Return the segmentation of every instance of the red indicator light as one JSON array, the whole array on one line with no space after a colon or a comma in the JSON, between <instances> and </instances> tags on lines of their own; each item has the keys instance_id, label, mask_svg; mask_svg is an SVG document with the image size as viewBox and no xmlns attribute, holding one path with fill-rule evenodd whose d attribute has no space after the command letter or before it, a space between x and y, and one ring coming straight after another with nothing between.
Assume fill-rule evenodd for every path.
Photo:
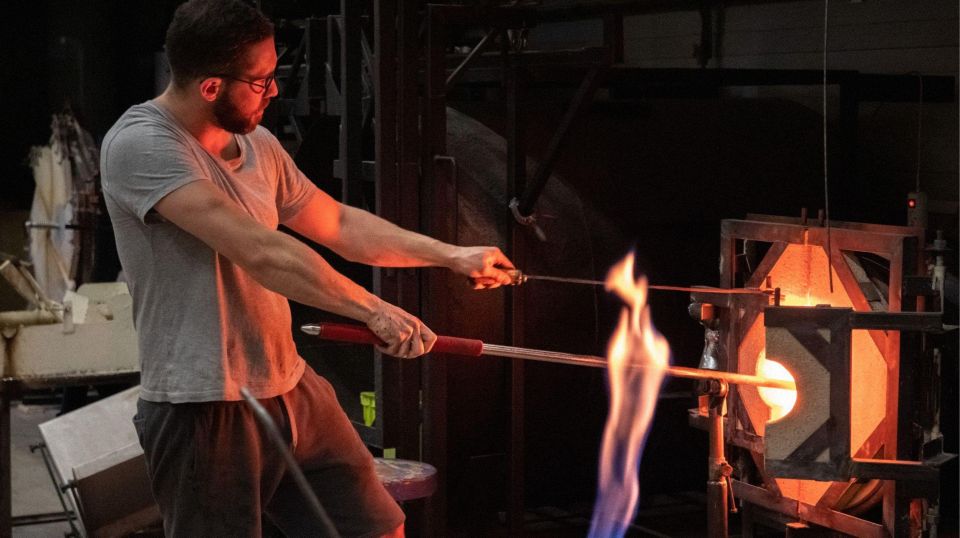
<instances>
[{"instance_id":1,"label":"red indicator light","mask_svg":"<svg viewBox=\"0 0 960 538\"><path fill-rule=\"evenodd\" d=\"M909 209L910 207L911 209L916 208L917 202L916 204L916 199L912 198L909 198L907 204Z\"/></svg>"}]
</instances>

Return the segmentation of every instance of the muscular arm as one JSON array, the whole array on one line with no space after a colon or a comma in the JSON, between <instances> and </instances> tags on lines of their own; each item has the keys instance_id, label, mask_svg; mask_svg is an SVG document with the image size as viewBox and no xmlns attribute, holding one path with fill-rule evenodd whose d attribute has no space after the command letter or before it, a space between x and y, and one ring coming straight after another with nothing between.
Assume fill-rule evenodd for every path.
<instances>
[{"instance_id":1,"label":"muscular arm","mask_svg":"<svg viewBox=\"0 0 960 538\"><path fill-rule=\"evenodd\" d=\"M296 301L365 322L375 308L377 298L333 269L322 257L306 245L283 233L265 227L244 212L208 181L195 181L177 189L160 200L155 206L156 211L169 221L196 237L246 271L264 287Z\"/></svg>"},{"instance_id":2,"label":"muscular arm","mask_svg":"<svg viewBox=\"0 0 960 538\"><path fill-rule=\"evenodd\" d=\"M365 323L388 345L381 349L394 356L409 357L420 355L432 346L436 336L415 317L373 295L335 270L318 254L308 246L281 232L267 228L250 217L208 181L195 181L178 188L160 200L154 207L164 218L196 237L243 269L264 287L298 302L342 315Z\"/></svg>"},{"instance_id":3,"label":"muscular arm","mask_svg":"<svg viewBox=\"0 0 960 538\"><path fill-rule=\"evenodd\" d=\"M330 248L348 260L366 264L387 267L418 267L433 266L444 267L487 283L481 287L492 287L509 282L509 276L500 269L513 268L509 260L496 247L462 247L449 244L399 227L366 211L338 203L320 190L311 199L296 215L283 224L309 238Z\"/></svg>"}]
</instances>

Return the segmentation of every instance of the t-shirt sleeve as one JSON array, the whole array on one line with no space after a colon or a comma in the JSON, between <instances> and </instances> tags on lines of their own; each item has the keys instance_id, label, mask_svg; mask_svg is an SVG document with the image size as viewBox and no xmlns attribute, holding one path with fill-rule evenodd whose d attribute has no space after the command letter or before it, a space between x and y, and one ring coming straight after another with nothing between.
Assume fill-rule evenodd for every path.
<instances>
[{"instance_id":1,"label":"t-shirt sleeve","mask_svg":"<svg viewBox=\"0 0 960 538\"><path fill-rule=\"evenodd\" d=\"M143 222L153 206L169 193L186 184L195 181L207 179L207 175L201 168L193 151L177 134L155 125L141 124L124 128L104 141L101 158L101 176L104 191L119 205Z\"/></svg>"},{"instance_id":2,"label":"t-shirt sleeve","mask_svg":"<svg viewBox=\"0 0 960 538\"><path fill-rule=\"evenodd\" d=\"M318 189L300 170L286 151L277 143L275 147L280 163L280 172L279 185L277 191L277 203L279 222L284 222L295 216L311 199Z\"/></svg>"}]
</instances>

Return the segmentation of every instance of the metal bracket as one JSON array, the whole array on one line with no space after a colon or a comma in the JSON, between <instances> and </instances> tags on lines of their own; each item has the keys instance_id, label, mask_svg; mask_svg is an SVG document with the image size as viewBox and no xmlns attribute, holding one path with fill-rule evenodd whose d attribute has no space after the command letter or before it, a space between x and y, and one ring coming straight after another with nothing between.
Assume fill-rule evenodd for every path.
<instances>
[{"instance_id":1,"label":"metal bracket","mask_svg":"<svg viewBox=\"0 0 960 538\"><path fill-rule=\"evenodd\" d=\"M519 201L515 196L509 203L510 210L514 218L520 225L532 227L535 234L540 241L545 242L547 239L544 231L536 224L536 217L534 213L526 216L522 215L519 209Z\"/></svg>"},{"instance_id":2,"label":"metal bracket","mask_svg":"<svg viewBox=\"0 0 960 538\"><path fill-rule=\"evenodd\" d=\"M509 203L509 207L515 219L519 224L527 226L534 225L536 221L535 215L533 214L526 216L522 215L519 211L519 200L514 196Z\"/></svg>"},{"instance_id":3,"label":"metal bracket","mask_svg":"<svg viewBox=\"0 0 960 538\"><path fill-rule=\"evenodd\" d=\"M941 313L937 312L850 312L850 324L852 329L874 329L883 330L916 331L931 333L944 333L944 327Z\"/></svg>"}]
</instances>

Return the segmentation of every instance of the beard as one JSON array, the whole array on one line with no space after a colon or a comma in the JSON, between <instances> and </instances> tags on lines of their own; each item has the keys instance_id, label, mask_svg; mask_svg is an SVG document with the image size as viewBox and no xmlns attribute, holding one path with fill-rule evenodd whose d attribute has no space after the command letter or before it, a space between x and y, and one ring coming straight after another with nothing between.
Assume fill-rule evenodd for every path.
<instances>
[{"instance_id":1,"label":"beard","mask_svg":"<svg viewBox=\"0 0 960 538\"><path fill-rule=\"evenodd\" d=\"M244 115L229 98L229 94L225 93L218 96L214 102L213 111L214 116L220 127L229 132L237 134L246 134L254 130L258 123L258 112Z\"/></svg>"}]
</instances>

